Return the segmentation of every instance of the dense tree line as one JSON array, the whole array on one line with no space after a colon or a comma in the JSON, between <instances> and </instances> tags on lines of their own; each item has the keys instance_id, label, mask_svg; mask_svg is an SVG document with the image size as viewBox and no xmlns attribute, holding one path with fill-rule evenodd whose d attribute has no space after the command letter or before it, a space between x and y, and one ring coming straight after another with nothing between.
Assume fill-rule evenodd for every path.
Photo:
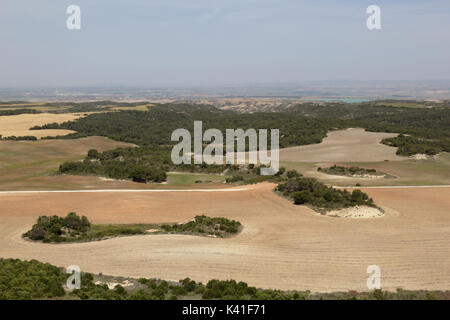
<instances>
[{"instance_id":1,"label":"dense tree line","mask_svg":"<svg viewBox=\"0 0 450 320\"><path fill-rule=\"evenodd\" d=\"M410 136L406 136L401 134L396 137L383 139L382 142L383 143L390 146L397 147L396 154L403 156L409 156L417 154L435 155L443 151L450 151L450 139L431 140L427 139L423 139Z\"/></svg>"},{"instance_id":2,"label":"dense tree line","mask_svg":"<svg viewBox=\"0 0 450 320\"><path fill-rule=\"evenodd\" d=\"M333 165L333 166L325 168L319 167L317 170L324 173L334 175L351 176L372 175L381 175L374 169L368 169L355 166L348 167Z\"/></svg>"},{"instance_id":3,"label":"dense tree line","mask_svg":"<svg viewBox=\"0 0 450 320\"><path fill-rule=\"evenodd\" d=\"M383 143L391 146L398 147L397 154L407 156L413 155L419 153L423 153L431 155L436 154L443 151L450 152L450 108L417 109L411 110L409 107L407 111L390 114L375 114L368 118L360 118L355 122L364 127L369 131L398 133L402 134L396 138L384 139Z\"/></svg>"},{"instance_id":4,"label":"dense tree line","mask_svg":"<svg viewBox=\"0 0 450 320\"><path fill-rule=\"evenodd\" d=\"M125 111L93 114L75 121L67 122L59 125L55 123L42 126L36 126L31 129L67 129L79 132L69 138L94 135L105 136L116 140L134 143L142 146L148 144L171 145L176 144L170 140L172 131L179 128L184 128L190 131L193 138L193 124L195 120L203 121L203 129L216 128L224 132L227 128L257 129L280 129L280 147L317 143L321 142L326 135L327 131L346 127L340 120L313 119L302 117L294 117L289 113L267 113L239 114L229 111L220 110L213 107L187 104L170 104L151 107L148 112L138 111Z\"/></svg>"},{"instance_id":5,"label":"dense tree line","mask_svg":"<svg viewBox=\"0 0 450 320\"><path fill-rule=\"evenodd\" d=\"M116 179L129 179L136 182L146 183L147 182L161 182L167 179L166 171L169 169L170 161L170 150L166 147L153 146L155 147L137 148L120 148L100 153L94 149L89 151L87 157L82 162L66 162L59 166L59 172L65 174L79 174L104 176Z\"/></svg>"},{"instance_id":6,"label":"dense tree line","mask_svg":"<svg viewBox=\"0 0 450 320\"><path fill-rule=\"evenodd\" d=\"M222 173L226 170L233 172L240 168L235 165L207 165L206 163L198 164L174 165L170 159L171 149L169 146L149 145L142 147L117 148L100 153L94 149L90 150L83 161L71 161L63 163L59 168L59 173L63 174L86 175L92 175L103 176L115 179L128 179L137 182L161 182L167 180L167 171L177 171L206 173L211 174L216 173Z\"/></svg>"},{"instance_id":7,"label":"dense tree line","mask_svg":"<svg viewBox=\"0 0 450 320\"><path fill-rule=\"evenodd\" d=\"M78 102L51 102L36 104L24 102L17 102L7 108L15 108L24 112L19 113L42 113L39 111L32 108L44 108L48 109L45 112L57 114L66 113L84 112L101 111L110 111L115 107L128 108L126 107L132 108L138 106L144 105L148 105L150 103L145 101L139 102L121 102L106 100L102 100L98 101ZM1 104L6 104L2 102Z\"/></svg>"},{"instance_id":8,"label":"dense tree line","mask_svg":"<svg viewBox=\"0 0 450 320\"><path fill-rule=\"evenodd\" d=\"M96 149L90 150L86 158L81 162L64 162L59 169L59 173L76 174L96 174L118 179L131 179L136 182L159 181L151 175L153 168L162 174L170 170L187 170L195 172L222 173L231 176L226 179L226 183L234 183L249 184L270 181L279 184L277 190L294 200L295 204L308 204L321 209L341 208L359 205L365 205L374 206L373 200L368 198L366 194L356 190L351 194L347 190L342 191L327 186L313 178L306 178L294 170L287 170L282 166L274 176L260 176L261 167L250 164L246 166L230 165L186 165L174 166L169 159L169 147L154 146L151 152L148 148L120 148L99 153ZM142 171L137 171L136 168L142 168ZM151 171L147 176L146 170Z\"/></svg>"},{"instance_id":9,"label":"dense tree line","mask_svg":"<svg viewBox=\"0 0 450 320\"><path fill-rule=\"evenodd\" d=\"M0 300L24 300L51 298L61 297L66 294L62 286L68 277L57 267L46 263L42 263L35 260L27 261L23 261L16 259L0 259Z\"/></svg>"},{"instance_id":10,"label":"dense tree line","mask_svg":"<svg viewBox=\"0 0 450 320\"><path fill-rule=\"evenodd\" d=\"M1 110L0 108L0 116L6 116L24 114L37 114L42 113L39 111L34 109L24 108L23 109L5 110Z\"/></svg>"},{"instance_id":11,"label":"dense tree line","mask_svg":"<svg viewBox=\"0 0 450 320\"><path fill-rule=\"evenodd\" d=\"M16 100L11 100L9 101L0 101L0 105L24 105L28 104L28 101Z\"/></svg>"},{"instance_id":12,"label":"dense tree line","mask_svg":"<svg viewBox=\"0 0 450 320\"><path fill-rule=\"evenodd\" d=\"M48 243L73 242L83 242L96 241L114 237L147 234L147 230L158 226L151 224L136 224L116 225L112 224L92 225L88 219L84 216L80 217L75 213L71 212L64 218L56 216L40 216L31 230L23 234L23 237L35 241L42 241Z\"/></svg>"},{"instance_id":13,"label":"dense tree line","mask_svg":"<svg viewBox=\"0 0 450 320\"><path fill-rule=\"evenodd\" d=\"M35 141L38 139L34 136L14 136L2 137L2 135L0 135L0 140L18 141Z\"/></svg>"},{"instance_id":14,"label":"dense tree line","mask_svg":"<svg viewBox=\"0 0 450 320\"><path fill-rule=\"evenodd\" d=\"M216 128L224 132L228 128L280 129L280 146L285 147L317 143L321 142L329 130L353 127L362 127L369 131L380 132L396 132L410 135L423 140L417 141L411 141L410 144L423 144L425 139L439 144L442 151L450 151L450 108L445 107L425 108L416 109L386 106L370 103L361 105L338 103L330 103L322 105L310 103L289 106L281 111L271 112L239 113L221 110L211 106L185 103L158 104L146 111L124 111L92 114L86 117L61 124L53 123L32 129L70 129L78 132L65 137L74 138L95 135L105 136L116 140L134 143L142 146L148 144L171 145L175 143L170 140L171 132L178 128L185 128L193 132L193 120L203 120L203 129Z\"/></svg>"},{"instance_id":15,"label":"dense tree line","mask_svg":"<svg viewBox=\"0 0 450 320\"><path fill-rule=\"evenodd\" d=\"M169 282L162 280L141 278L134 282L133 286L125 288L117 284L112 290L105 284L97 284L93 275L89 273L81 273L81 288L66 294L63 287L69 275L64 273L62 269L47 263L42 263L35 260L23 261L16 259L0 259L0 300L35 299L130 300L204 299L239 300L310 300L325 299L338 300L345 299L378 300L399 299L403 300L426 299L432 300L437 299L448 299L450 292L434 291L410 291L399 289L394 292L376 290L369 292L360 292L352 291L336 293L312 293L308 291L285 291L269 289L261 289L250 286L246 283L233 280L211 280L206 284L186 278L177 282Z\"/></svg>"}]
</instances>

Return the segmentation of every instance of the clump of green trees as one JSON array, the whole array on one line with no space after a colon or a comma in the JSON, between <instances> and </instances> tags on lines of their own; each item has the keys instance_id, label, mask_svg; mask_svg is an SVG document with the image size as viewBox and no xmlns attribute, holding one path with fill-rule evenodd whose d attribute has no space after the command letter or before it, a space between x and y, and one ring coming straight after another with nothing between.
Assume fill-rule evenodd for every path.
<instances>
[{"instance_id":1,"label":"clump of green trees","mask_svg":"<svg viewBox=\"0 0 450 320\"><path fill-rule=\"evenodd\" d=\"M25 238L35 241L41 241L47 243L76 242L82 242L95 241L115 237L137 235L169 233L204 235L212 235L218 237L226 237L238 233L242 227L240 222L220 217L215 218L211 218L204 215L197 215L194 220L183 224L164 225L150 224L96 224L92 225L85 216L80 217L75 213L71 212L65 218L54 215L52 216L40 216L31 229L22 235Z\"/></svg>"},{"instance_id":2,"label":"clump of green trees","mask_svg":"<svg viewBox=\"0 0 450 320\"><path fill-rule=\"evenodd\" d=\"M75 212L71 212L64 218L55 215L51 216L40 216L37 221L37 223L33 225L31 230L23 234L23 238L28 238L35 241L52 242L62 242L85 235L91 229L91 224L85 216L80 217Z\"/></svg>"},{"instance_id":3,"label":"clump of green trees","mask_svg":"<svg viewBox=\"0 0 450 320\"><path fill-rule=\"evenodd\" d=\"M0 259L0 300L27 300L36 299L55 298L64 296L65 292L62 286L68 277L57 267L47 263L42 263L35 260L27 261L23 261L16 259Z\"/></svg>"},{"instance_id":4,"label":"clump of green trees","mask_svg":"<svg viewBox=\"0 0 450 320\"><path fill-rule=\"evenodd\" d=\"M0 135L0 140L20 141L35 141L38 139L34 136L14 136L2 137L2 135Z\"/></svg>"},{"instance_id":5,"label":"clump of green trees","mask_svg":"<svg viewBox=\"0 0 450 320\"><path fill-rule=\"evenodd\" d=\"M59 173L64 174L82 174L104 176L116 179L129 179L135 182L145 183L150 182L162 182L167 179L167 175L164 169L164 164L169 164L167 149L163 154L163 148L156 147L153 154L152 152L142 156L140 148L121 148L101 153L94 149L90 150L86 158L82 161L75 162L71 161L61 164L59 168Z\"/></svg>"},{"instance_id":6,"label":"clump of green trees","mask_svg":"<svg viewBox=\"0 0 450 320\"><path fill-rule=\"evenodd\" d=\"M100 240L114 237L147 234L147 230L153 228L158 228L153 224L140 224L118 225L111 224L97 225L92 225L88 219L84 216L81 217L72 212L64 218L57 216L40 216L31 230L23 234L23 237L35 241L42 241L46 243L75 242L83 242Z\"/></svg>"},{"instance_id":7,"label":"clump of green trees","mask_svg":"<svg viewBox=\"0 0 450 320\"><path fill-rule=\"evenodd\" d=\"M319 167L317 170L324 173L332 175L352 176L373 175L384 175L379 173L375 169L371 169L361 168L356 166L348 167L334 165L332 166L327 168L323 168Z\"/></svg>"},{"instance_id":8,"label":"clump of green trees","mask_svg":"<svg viewBox=\"0 0 450 320\"><path fill-rule=\"evenodd\" d=\"M214 279L209 281L206 285L200 282L197 282L187 278L180 280L178 284L171 284L165 281L141 278L137 280L148 288L138 290L129 296L129 298L146 300L149 299L155 300L170 299L176 299L186 297L208 300L247 300L251 299L268 300L305 300L309 295L308 291L302 292L296 291L288 292L284 292L280 290L265 290L250 286L246 283L242 281L238 282L234 280L218 280Z\"/></svg>"},{"instance_id":9,"label":"clump of green trees","mask_svg":"<svg viewBox=\"0 0 450 320\"><path fill-rule=\"evenodd\" d=\"M346 190L341 190L330 187L313 178L297 177L277 186L276 191L280 192L285 196L293 200L296 205L310 205L317 209L326 209L324 210L338 209L360 205L365 205L373 207L376 207L372 199L365 193L356 189L351 193Z\"/></svg>"},{"instance_id":10,"label":"clump of green trees","mask_svg":"<svg viewBox=\"0 0 450 320\"><path fill-rule=\"evenodd\" d=\"M288 179L288 177L292 177L301 175L294 170L286 171L286 168L283 167L279 168L279 171L273 175L261 175L261 169L268 166L262 165L247 164L249 165L240 165L242 166L235 165L231 166L224 174L231 175L230 177L226 178L226 183L232 183L251 184L258 183L266 181L270 181L275 183L283 181Z\"/></svg>"},{"instance_id":11,"label":"clump of green trees","mask_svg":"<svg viewBox=\"0 0 450 320\"><path fill-rule=\"evenodd\" d=\"M193 135L193 124L194 120L203 121L204 129L216 128L224 133L227 128L241 128L245 130L251 128L257 129L272 128L279 128L281 133L279 146L283 147L321 142L326 135L327 131L333 128L343 128L341 121L334 119L306 119L302 117L293 117L291 113L284 112L274 113L268 113L240 114L235 112L221 110L211 106L188 103L171 103L169 104L156 104L147 111L128 111L97 113L72 121L60 124L54 123L42 126L35 126L32 130L47 129L67 129L76 131L77 135L71 135L66 138L72 138L95 135L106 136L112 139L133 143L143 146L150 144L167 145L174 145L169 134L178 128L187 128Z\"/></svg>"},{"instance_id":12,"label":"clump of green trees","mask_svg":"<svg viewBox=\"0 0 450 320\"><path fill-rule=\"evenodd\" d=\"M194 218L194 220L183 224L163 225L160 228L166 232L173 233L184 233L191 234L189 233L204 235L213 235L219 237L224 237L229 236L235 234L239 232L241 228L241 224L239 221L226 219L221 217L213 218L208 217L204 215L199 215Z\"/></svg>"},{"instance_id":13,"label":"clump of green trees","mask_svg":"<svg viewBox=\"0 0 450 320\"><path fill-rule=\"evenodd\" d=\"M42 113L39 111L34 109L22 108L23 109L5 110L0 110L0 116L6 116L24 114L37 114Z\"/></svg>"},{"instance_id":14,"label":"clump of green trees","mask_svg":"<svg viewBox=\"0 0 450 320\"><path fill-rule=\"evenodd\" d=\"M309 298L309 292L300 292L296 291L288 292L284 292L280 290L265 290L250 286L244 282L238 282L234 280L210 280L206 285L202 283L186 278L176 283L170 283L163 280L141 278L137 281L141 285L131 290L127 290L117 284L114 289L109 289L106 284L95 284L91 274L82 274L82 288L75 290L70 295L83 299L130 300L174 300L187 297L191 299L218 300L247 300L251 299L270 300L303 300Z\"/></svg>"},{"instance_id":15,"label":"clump of green trees","mask_svg":"<svg viewBox=\"0 0 450 320\"><path fill-rule=\"evenodd\" d=\"M0 259L0 300L60 299L107 300L173 300L177 299L234 300L316 300L320 299L335 300L349 299L360 300L423 300L448 299L449 291L410 291L399 289L393 292L389 292L379 289L369 292L358 292L354 291L330 293L311 293L307 291L286 291L267 289L261 289L250 286L246 283L233 280L211 280L206 284L186 278L177 282L170 282L162 280L141 278L137 280L129 279L132 285L128 287L117 285L111 289L105 284L96 284L96 280L103 280L104 276L98 276L88 273L81 273L81 288L67 293L63 287L69 275L65 273L62 269L47 263L42 263L36 260L26 261L15 259Z\"/></svg>"},{"instance_id":16,"label":"clump of green trees","mask_svg":"<svg viewBox=\"0 0 450 320\"><path fill-rule=\"evenodd\" d=\"M228 169L237 170L233 167L239 168L229 164L225 165L189 164L174 165L171 160L171 148L167 146L153 145L142 147L119 148L102 152L99 152L95 149L89 150L87 155L83 161L71 161L61 164L58 171L60 174L89 175L103 176L115 179L126 179L141 183L154 182L159 183L167 180L167 172L171 171L190 172L216 174L221 173Z\"/></svg>"},{"instance_id":17,"label":"clump of green trees","mask_svg":"<svg viewBox=\"0 0 450 320\"><path fill-rule=\"evenodd\" d=\"M399 137L382 140L386 144L398 148L397 154L406 156L421 153L432 155L444 151L450 151L450 108L440 105L430 109L416 109L386 106L378 104L368 103L363 106L340 103L331 103L320 105L312 103L287 106L276 112L268 112L240 113L222 110L210 106L186 103L156 104L147 111L128 111L97 113L72 121L61 124L53 123L42 126L34 126L32 130L47 129L69 129L77 132L65 136L45 137L49 139L71 139L96 135L108 137L115 140L134 143L140 147L117 149L87 156L82 162L67 162L60 166L60 173L104 176L116 179L128 179L138 182L161 182L166 180L168 170L213 173L221 173L229 167L225 165L173 165L170 159L171 146L175 144L170 138L170 132L178 128L186 128L192 132L194 119L203 121L204 129L216 128L223 132L228 128L256 129L269 128L280 128L280 147L320 143L329 131L352 127L362 127L369 131L403 133ZM118 104L108 101L101 101L93 103L69 104L81 110L93 110ZM251 179L240 171L227 180L231 182L240 182L240 175L246 180ZM268 179L250 178L256 182Z\"/></svg>"},{"instance_id":18,"label":"clump of green trees","mask_svg":"<svg viewBox=\"0 0 450 320\"><path fill-rule=\"evenodd\" d=\"M416 154L435 155L443 151L449 150L450 146L450 142L444 140L440 141L436 140L424 139L418 138L401 134L396 137L383 139L381 143L398 148L396 154L403 156L410 156Z\"/></svg>"}]
</instances>

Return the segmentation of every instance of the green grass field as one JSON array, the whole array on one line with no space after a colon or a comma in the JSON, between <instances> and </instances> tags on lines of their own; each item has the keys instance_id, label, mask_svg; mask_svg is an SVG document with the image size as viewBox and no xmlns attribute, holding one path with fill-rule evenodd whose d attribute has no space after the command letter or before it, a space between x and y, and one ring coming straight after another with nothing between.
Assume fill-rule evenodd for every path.
<instances>
[{"instance_id":1,"label":"green grass field","mask_svg":"<svg viewBox=\"0 0 450 320\"><path fill-rule=\"evenodd\" d=\"M185 173L168 173L168 177L167 184L172 186L191 185L196 185L224 183L227 176L212 174L207 174Z\"/></svg>"}]
</instances>

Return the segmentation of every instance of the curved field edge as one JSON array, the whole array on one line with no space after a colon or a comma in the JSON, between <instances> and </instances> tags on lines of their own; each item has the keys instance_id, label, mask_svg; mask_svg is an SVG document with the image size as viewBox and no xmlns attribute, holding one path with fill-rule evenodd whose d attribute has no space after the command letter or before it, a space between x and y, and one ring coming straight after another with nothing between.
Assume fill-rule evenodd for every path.
<instances>
[{"instance_id":1,"label":"curved field edge","mask_svg":"<svg viewBox=\"0 0 450 320\"><path fill-rule=\"evenodd\" d=\"M303 206L297 206L273 193L274 184L263 183L239 192L199 192L87 193L35 194L0 194L0 241L3 257L40 260L62 266L76 264L87 272L142 278L158 278L177 281L186 277L199 281L238 279L257 287L324 292L345 291L351 289L362 291L366 289L367 266L375 264L381 267L383 278L383 289L394 290L399 287L410 290L448 290L450 257L446 254L450 251L449 188L428 188L362 189L384 208L387 214L381 219L340 219L323 217ZM74 211L90 217L95 224L170 223L190 220L198 211L213 217L223 217L240 221L246 227L237 236L224 239L177 235L139 236L116 238L105 241L52 246L25 241L20 237L36 220L40 214Z\"/></svg>"},{"instance_id":2,"label":"curved field edge","mask_svg":"<svg viewBox=\"0 0 450 320\"><path fill-rule=\"evenodd\" d=\"M79 287L74 289L67 288L67 283L72 275L65 269L35 260L27 261L0 258L0 285L2 289L0 293L0 299L5 300L59 299L86 300L173 300L181 299L204 300L220 299L225 300L328 300L439 300L450 299L450 291L410 291L399 289L393 292L377 289L370 292L359 292L352 290L346 292L324 293L315 293L295 290L285 291L273 289L262 289L250 286L245 282L233 280L210 280L205 284L186 278L177 282L158 279L139 278L139 279L109 276L101 274L81 273Z\"/></svg>"}]
</instances>

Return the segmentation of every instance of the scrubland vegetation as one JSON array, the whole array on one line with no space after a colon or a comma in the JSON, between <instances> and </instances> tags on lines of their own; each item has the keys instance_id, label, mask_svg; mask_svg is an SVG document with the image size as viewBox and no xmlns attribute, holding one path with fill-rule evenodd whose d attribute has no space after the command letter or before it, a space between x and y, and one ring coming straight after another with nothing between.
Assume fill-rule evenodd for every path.
<instances>
[{"instance_id":1,"label":"scrubland vegetation","mask_svg":"<svg viewBox=\"0 0 450 320\"><path fill-rule=\"evenodd\" d=\"M277 190L285 196L293 199L295 204L308 204L321 209L331 209L342 208L359 205L375 206L372 200L368 198L366 194L356 190L351 194L345 190L341 191L325 185L313 178L305 178L295 170L287 170L283 167L274 175L264 176L260 175L261 166L256 166L252 164L240 166L234 165L219 165L209 166L205 164L201 165L194 165L172 166L163 153L169 151L162 147L155 147L156 152L150 155L139 148L118 149L100 154L95 150L91 150L83 162L66 162L60 166L59 172L73 174L94 174L103 175L113 178L131 179L136 182L161 181L152 178L151 171L160 169L161 177L165 176L165 171L174 170L182 168L194 172L220 173L227 174L226 183L252 184L267 181L279 183ZM143 157L136 160L135 155ZM154 165L160 165L155 170ZM144 174L148 170L148 175Z\"/></svg>"},{"instance_id":2,"label":"scrubland vegetation","mask_svg":"<svg viewBox=\"0 0 450 320\"><path fill-rule=\"evenodd\" d=\"M228 168L232 168L232 165L206 165L206 163L201 164L183 165L174 165L170 158L171 147L166 146L153 145L142 147L119 148L100 153L94 149L90 150L83 161L71 161L63 163L59 168L59 173L64 174L87 175L92 175L103 176L115 179L128 179L137 182L145 183L148 182L161 182L167 180L167 172L171 171L192 172L212 174L213 173L221 173Z\"/></svg>"},{"instance_id":3,"label":"scrubland vegetation","mask_svg":"<svg viewBox=\"0 0 450 320\"><path fill-rule=\"evenodd\" d=\"M396 137L383 139L381 143L398 148L396 154L403 156L411 156L415 154L435 155L443 151L448 151L448 142L437 141L422 139L401 134Z\"/></svg>"},{"instance_id":4,"label":"scrubland vegetation","mask_svg":"<svg viewBox=\"0 0 450 320\"><path fill-rule=\"evenodd\" d=\"M140 111L124 111L92 114L86 117L60 124L55 123L33 128L34 130L43 129L69 129L78 132L65 138L73 138L94 135L106 136L116 140L133 143L143 146L152 144L167 145L175 144L170 139L172 131L179 128L185 128L193 133L193 121L203 121L204 130L215 127L223 132L228 128L241 128L245 129L252 128L256 129L279 128L283 136L279 138L282 147L315 143L319 143L326 136L326 132L334 128L345 128L338 120L312 119L293 117L288 113L269 113L239 114L229 111L223 111L213 107L188 104L167 104L154 106L146 112Z\"/></svg>"},{"instance_id":5,"label":"scrubland vegetation","mask_svg":"<svg viewBox=\"0 0 450 320\"><path fill-rule=\"evenodd\" d=\"M0 259L0 300L21 300L40 299L61 297L66 294L62 286L67 277L58 267L46 263L42 263L35 260L27 261L22 261L14 259Z\"/></svg>"},{"instance_id":6,"label":"scrubland vegetation","mask_svg":"<svg viewBox=\"0 0 450 320\"><path fill-rule=\"evenodd\" d=\"M75 213L71 212L64 218L57 216L40 216L37 221L28 232L24 233L22 237L35 241L42 241L46 243L81 242L95 241L119 236L142 235L152 233L169 233L199 235L209 235L217 237L226 237L240 232L242 227L240 222L220 217L212 218L202 215L196 216L193 221L181 224L164 225L150 224L127 224L123 225L107 224L91 224L89 220L84 216L80 217Z\"/></svg>"},{"instance_id":7,"label":"scrubland vegetation","mask_svg":"<svg viewBox=\"0 0 450 320\"><path fill-rule=\"evenodd\" d=\"M61 242L72 241L85 235L91 229L91 224L85 216L80 217L73 212L71 212L64 218L55 215L53 216L40 216L37 221L37 223L33 225L31 230L23 234L23 238L28 238L32 240L40 240L44 242Z\"/></svg>"},{"instance_id":8,"label":"scrubland vegetation","mask_svg":"<svg viewBox=\"0 0 450 320\"><path fill-rule=\"evenodd\" d=\"M250 286L246 283L233 280L210 280L205 284L186 278L178 282L168 282L163 280L142 278L138 279L127 279L131 285L126 287L119 284L110 289L106 282L115 278L100 275L96 276L89 273L81 273L81 288L68 292L63 289L69 275L62 269L47 263L42 263L35 260L23 261L16 259L0 259L0 300L61 299L106 300L173 300L177 299L234 300L315 300L323 299L338 300L346 299L361 300L414 300L425 299L429 300L442 299L450 299L450 292L434 291L408 291L399 289L394 292L375 290L371 292L359 292L353 291L323 294L306 291L286 291L267 289L261 289Z\"/></svg>"},{"instance_id":9,"label":"scrubland vegetation","mask_svg":"<svg viewBox=\"0 0 450 320\"><path fill-rule=\"evenodd\" d=\"M281 112L238 114L209 107L181 104L158 105L148 111L125 111L94 114L72 122L46 125L32 129L70 129L78 132L61 138L68 139L96 135L106 136L116 140L137 143L138 147L111 150L101 153L92 149L82 162L66 162L60 166L60 173L97 175L120 179L128 179L138 182L163 182L169 170L214 173L228 172L228 183L254 183L268 180L279 183L277 191L297 204L306 204L318 210L332 210L358 205L376 206L366 193L356 190L350 192L329 187L314 179L304 177L292 170L288 172L282 168L275 176L259 176L256 167L218 166L197 165L187 166L172 166L169 156L171 148L170 133L177 128L192 128L193 120L204 120L204 129L213 128L280 128L280 145L284 147L321 142L329 130L353 127L362 127L372 131L401 133L398 137L382 140L386 144L398 148L397 154L407 156L419 153L433 155L443 151L450 151L450 109L438 107L431 109L416 109L369 104L364 107L341 104L321 106L312 104L294 106ZM119 285L112 289L102 284L94 284L94 275L84 274L82 288L71 293L69 297L84 299L158 299L194 298L199 299L413 299L445 299L450 297L449 292L406 291L388 292L379 290L369 293L354 292L330 294L314 294L303 292L256 289L242 282L211 280L206 285L187 279L174 283L153 279L140 279L133 288L125 288ZM35 241L52 242L90 241L123 235L146 234L148 229L155 228L158 232L212 235L223 237L239 232L240 222L197 216L194 221L182 224L158 226L150 225L92 225L86 217L70 214L66 217L40 217L37 223L23 236ZM0 260L0 299L46 299L67 296L62 287L67 275L56 267L35 261L25 262L17 260ZM81 104L69 104L65 112L77 112L98 111L99 106L108 111L110 101ZM9 140L33 140L32 137L8 137Z\"/></svg>"},{"instance_id":10,"label":"scrubland vegetation","mask_svg":"<svg viewBox=\"0 0 450 320\"><path fill-rule=\"evenodd\" d=\"M36 126L31 129L65 129L77 131L77 133L57 138L76 138L94 135L104 136L121 141L135 143L141 146L155 144L171 146L170 133L177 128L185 128L193 132L193 120L203 120L204 129L216 128L224 132L226 128L280 129L280 147L284 147L320 143L328 131L352 127L362 127L369 131L407 134L414 138L403 142L407 145L399 151L399 155L409 155L425 151L432 152L450 151L450 108L438 105L432 108L422 108L396 107L368 102L362 106L353 104L331 103L323 105L310 103L294 105L271 112L257 112L245 114L221 110L211 106L181 103L155 105L147 111L123 111L92 114L86 117L60 124L55 123L42 126ZM78 110L92 111L96 103L92 102L85 105L77 104L71 112ZM112 102L97 102L100 108ZM389 145L393 141L384 141Z\"/></svg>"},{"instance_id":11,"label":"scrubland vegetation","mask_svg":"<svg viewBox=\"0 0 450 320\"><path fill-rule=\"evenodd\" d=\"M354 166L350 167L346 167L334 165L332 166L327 168L323 168L319 167L317 170L320 172L333 175L351 176L349 177L357 176L372 175L377 176L375 175L383 176L384 174L378 172L374 169L370 169L362 168Z\"/></svg>"},{"instance_id":12,"label":"scrubland vegetation","mask_svg":"<svg viewBox=\"0 0 450 320\"><path fill-rule=\"evenodd\" d=\"M215 218L206 217L204 214L200 216L196 216L194 220L183 224L163 225L160 228L165 231L171 233L197 234L212 235L218 237L226 237L235 234L239 232L241 228L241 223L237 221L219 217Z\"/></svg>"},{"instance_id":13,"label":"scrubland vegetation","mask_svg":"<svg viewBox=\"0 0 450 320\"><path fill-rule=\"evenodd\" d=\"M330 187L313 178L299 177L295 177L277 186L276 191L280 192L283 196L287 197L293 200L296 205L309 205L318 211L325 210L340 209L355 206L364 205L374 207L376 206L372 199L365 193L357 189L356 189L351 193L346 190L341 190Z\"/></svg>"},{"instance_id":14,"label":"scrubland vegetation","mask_svg":"<svg viewBox=\"0 0 450 320\"><path fill-rule=\"evenodd\" d=\"M2 137L2 135L0 135L0 140L18 141L35 141L38 139L34 136L14 136Z\"/></svg>"},{"instance_id":15,"label":"scrubland vegetation","mask_svg":"<svg viewBox=\"0 0 450 320\"><path fill-rule=\"evenodd\" d=\"M155 146L146 150L139 148L121 148L101 153L94 149L89 151L86 158L81 162L78 161L66 162L59 166L59 173L68 174L78 174L103 176L115 179L129 179L136 182L146 183L147 182L161 182L166 180L167 176L166 172L169 168L170 161L168 148Z\"/></svg>"},{"instance_id":16,"label":"scrubland vegetation","mask_svg":"<svg viewBox=\"0 0 450 320\"><path fill-rule=\"evenodd\" d=\"M26 232L22 237L37 241L42 241L47 243L78 242L94 241L112 237L145 234L147 229L154 226L151 224L142 224L114 225L110 224L106 225L92 225L88 219L84 216L80 217L72 212L64 218L59 217L55 215L50 217L46 216L39 217L37 222L30 231Z\"/></svg>"},{"instance_id":17,"label":"scrubland vegetation","mask_svg":"<svg viewBox=\"0 0 450 320\"><path fill-rule=\"evenodd\" d=\"M361 191L356 189L351 193L346 190L341 190L330 187L313 178L304 177L295 170L287 170L282 166L274 176L260 176L255 173L256 167L255 168L246 170L244 175L235 175L226 182L240 182L245 184L249 184L267 181L279 184L275 190L284 196L293 200L294 204L299 205L309 205L314 209L318 211L331 210L363 205L376 207L373 199L369 198L367 194Z\"/></svg>"}]
</instances>

